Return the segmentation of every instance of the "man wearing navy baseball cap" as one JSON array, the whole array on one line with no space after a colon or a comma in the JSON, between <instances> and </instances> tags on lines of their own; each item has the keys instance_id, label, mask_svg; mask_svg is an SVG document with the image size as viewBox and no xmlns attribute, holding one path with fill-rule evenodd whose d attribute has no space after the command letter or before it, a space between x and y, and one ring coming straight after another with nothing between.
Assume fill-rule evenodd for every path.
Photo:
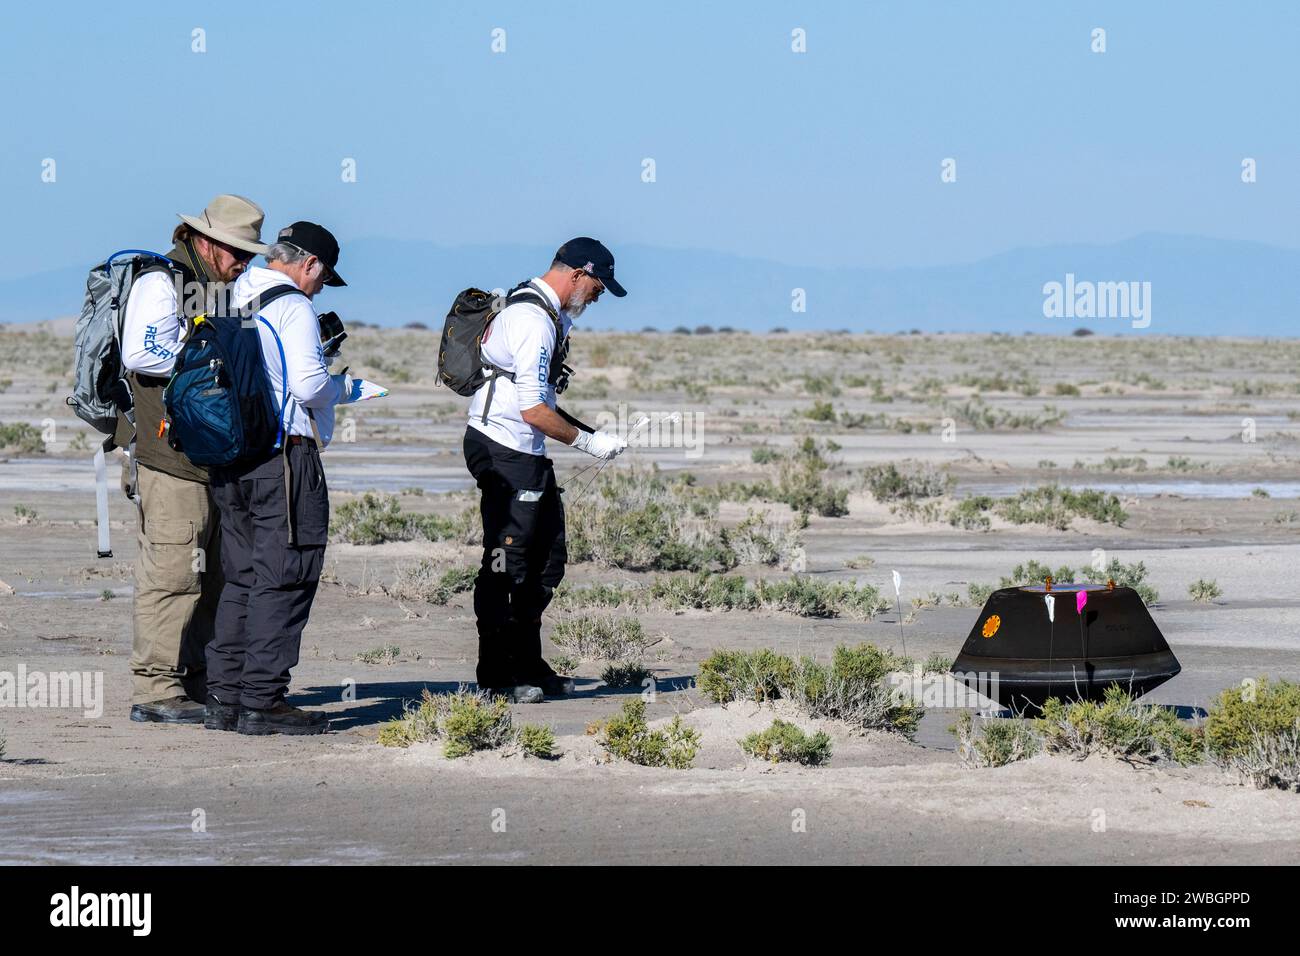
<instances>
[{"instance_id":1,"label":"man wearing navy baseball cap","mask_svg":"<svg viewBox=\"0 0 1300 956\"><path fill-rule=\"evenodd\" d=\"M557 675L541 655L541 618L563 576L567 559L564 510L545 440L549 438L608 462L628 446L617 434L593 429L557 407L556 395L564 390L570 370L565 364L572 322L607 290L619 298L627 293L614 276L614 257L600 241L581 236L561 245L546 273L516 287L481 336L480 356L492 373L473 396L464 443L467 466L481 491L484 551L473 595L479 638L478 687L522 704L572 693L573 681Z\"/></svg>"},{"instance_id":2,"label":"man wearing navy baseball cap","mask_svg":"<svg viewBox=\"0 0 1300 956\"><path fill-rule=\"evenodd\" d=\"M567 242L557 251L552 269L557 265L567 266L600 280L601 288L596 288L592 301L606 288L616 297L626 296L626 291L617 281L614 276L614 257L600 241L586 237L578 237ZM579 277L575 276L575 283Z\"/></svg>"}]
</instances>

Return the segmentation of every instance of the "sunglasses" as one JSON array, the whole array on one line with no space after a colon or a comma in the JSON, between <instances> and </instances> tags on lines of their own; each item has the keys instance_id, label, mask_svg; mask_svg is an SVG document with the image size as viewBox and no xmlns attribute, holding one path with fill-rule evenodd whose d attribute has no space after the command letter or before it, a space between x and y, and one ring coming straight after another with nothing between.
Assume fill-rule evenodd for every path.
<instances>
[{"instance_id":1,"label":"sunglasses","mask_svg":"<svg viewBox=\"0 0 1300 956\"><path fill-rule=\"evenodd\" d=\"M246 263L250 261L255 257L256 253L246 250L237 248L223 242L218 241L215 243L233 257L237 262Z\"/></svg>"}]
</instances>

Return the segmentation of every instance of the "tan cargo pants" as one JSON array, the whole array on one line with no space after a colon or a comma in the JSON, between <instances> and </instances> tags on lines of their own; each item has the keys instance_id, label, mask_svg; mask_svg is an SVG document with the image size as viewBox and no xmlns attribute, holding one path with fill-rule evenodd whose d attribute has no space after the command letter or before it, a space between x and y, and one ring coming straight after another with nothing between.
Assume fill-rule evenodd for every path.
<instances>
[{"instance_id":1,"label":"tan cargo pants","mask_svg":"<svg viewBox=\"0 0 1300 956\"><path fill-rule=\"evenodd\" d=\"M137 479L140 497L141 523L135 578L134 628L131 667L133 676L132 703L145 703L182 695L206 703L205 650L213 634L215 612L224 583L220 557L220 518L206 484L178 478L140 464Z\"/></svg>"}]
</instances>

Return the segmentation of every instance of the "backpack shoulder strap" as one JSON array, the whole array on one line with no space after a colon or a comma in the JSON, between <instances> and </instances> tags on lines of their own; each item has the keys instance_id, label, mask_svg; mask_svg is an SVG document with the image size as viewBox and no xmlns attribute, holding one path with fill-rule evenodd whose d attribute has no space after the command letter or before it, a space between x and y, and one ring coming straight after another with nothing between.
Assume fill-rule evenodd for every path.
<instances>
[{"instance_id":1,"label":"backpack shoulder strap","mask_svg":"<svg viewBox=\"0 0 1300 956\"><path fill-rule=\"evenodd\" d=\"M260 313L267 305L281 298L296 294L307 298L299 287L286 283L282 283L262 292L243 307L245 314L256 317L269 331L276 342L282 369L282 390L276 443L277 447L287 448L286 434L288 426L287 419L289 414L288 405L289 401L286 356L281 339L275 329ZM318 448L321 447L319 433L309 408L308 413Z\"/></svg>"},{"instance_id":2,"label":"backpack shoulder strap","mask_svg":"<svg viewBox=\"0 0 1300 956\"><path fill-rule=\"evenodd\" d=\"M285 283L272 287L250 301L247 306L252 312L260 312L263 308L279 298L294 294L301 295L306 299L306 295L301 289L291 284Z\"/></svg>"},{"instance_id":3,"label":"backpack shoulder strap","mask_svg":"<svg viewBox=\"0 0 1300 956\"><path fill-rule=\"evenodd\" d=\"M518 302L530 302L541 307L558 327L560 322L558 313L551 305L549 298L529 283L517 287L507 295L506 305Z\"/></svg>"}]
</instances>

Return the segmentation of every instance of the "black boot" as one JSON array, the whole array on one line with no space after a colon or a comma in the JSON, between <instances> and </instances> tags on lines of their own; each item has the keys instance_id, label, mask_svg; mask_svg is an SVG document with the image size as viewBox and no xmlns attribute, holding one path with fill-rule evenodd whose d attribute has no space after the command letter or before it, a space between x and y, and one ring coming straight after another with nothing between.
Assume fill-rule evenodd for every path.
<instances>
[{"instance_id":1,"label":"black boot","mask_svg":"<svg viewBox=\"0 0 1300 956\"><path fill-rule=\"evenodd\" d=\"M151 722L197 724L204 722L206 710L204 705L185 696L177 696L162 700L133 705L130 712L130 720L137 722Z\"/></svg>"},{"instance_id":2,"label":"black boot","mask_svg":"<svg viewBox=\"0 0 1300 956\"><path fill-rule=\"evenodd\" d=\"M232 732L236 731L241 711L241 707L238 703L232 704L221 703L215 696L209 695L204 723L205 729Z\"/></svg>"},{"instance_id":3,"label":"black boot","mask_svg":"<svg viewBox=\"0 0 1300 956\"><path fill-rule=\"evenodd\" d=\"M249 735L289 734L298 735L319 734L328 731L328 718L324 713L304 711L281 701L268 709L241 708L236 728L239 733Z\"/></svg>"},{"instance_id":4,"label":"black boot","mask_svg":"<svg viewBox=\"0 0 1300 956\"><path fill-rule=\"evenodd\" d=\"M529 684L516 684L507 686L491 687L483 687L479 688L490 696L502 696L512 703L526 704L541 703L544 697L544 692L542 688Z\"/></svg>"}]
</instances>

